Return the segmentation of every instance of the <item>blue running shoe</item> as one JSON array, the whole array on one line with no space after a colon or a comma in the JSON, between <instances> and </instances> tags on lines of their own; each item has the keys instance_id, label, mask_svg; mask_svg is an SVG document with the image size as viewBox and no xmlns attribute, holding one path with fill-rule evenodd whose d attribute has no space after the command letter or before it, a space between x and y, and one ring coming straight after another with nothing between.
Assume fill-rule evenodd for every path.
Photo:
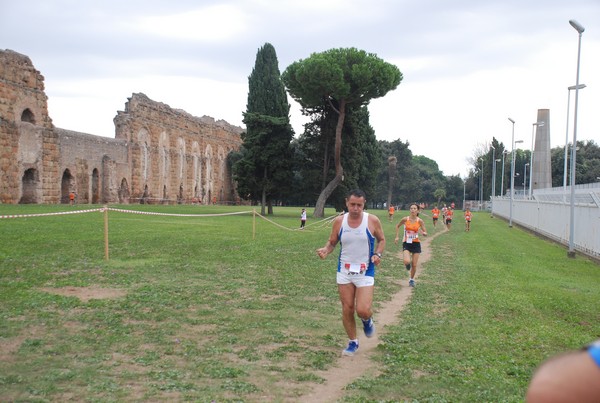
<instances>
[{"instance_id":1,"label":"blue running shoe","mask_svg":"<svg viewBox=\"0 0 600 403\"><path fill-rule=\"evenodd\" d=\"M357 351L359 346L357 342L353 341L350 341L348 344L347 348L343 350L342 355L345 356L353 356L356 352Z\"/></svg>"},{"instance_id":2,"label":"blue running shoe","mask_svg":"<svg viewBox=\"0 0 600 403\"><path fill-rule=\"evenodd\" d=\"M410 279L409 282L409 286L411 287L415 287L415 281L412 279Z\"/></svg>"},{"instance_id":3,"label":"blue running shoe","mask_svg":"<svg viewBox=\"0 0 600 403\"><path fill-rule=\"evenodd\" d=\"M410 262L409 264L406 264L405 267L407 271L410 271L411 267L411 266Z\"/></svg>"},{"instance_id":4,"label":"blue running shoe","mask_svg":"<svg viewBox=\"0 0 600 403\"><path fill-rule=\"evenodd\" d=\"M371 338L375 332L375 327L372 318L367 319L369 320L363 320L363 325L364 333L367 338Z\"/></svg>"}]
</instances>

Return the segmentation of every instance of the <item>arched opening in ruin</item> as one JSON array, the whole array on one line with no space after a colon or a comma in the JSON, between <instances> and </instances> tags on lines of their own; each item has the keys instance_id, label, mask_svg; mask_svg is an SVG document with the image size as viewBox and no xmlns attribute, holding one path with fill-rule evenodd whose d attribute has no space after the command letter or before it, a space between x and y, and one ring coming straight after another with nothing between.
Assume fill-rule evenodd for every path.
<instances>
[{"instance_id":1,"label":"arched opening in ruin","mask_svg":"<svg viewBox=\"0 0 600 403\"><path fill-rule=\"evenodd\" d=\"M35 124L35 117L32 111L28 108L27 108L22 112L21 117L21 121L30 123Z\"/></svg>"},{"instance_id":2,"label":"arched opening in ruin","mask_svg":"<svg viewBox=\"0 0 600 403\"><path fill-rule=\"evenodd\" d=\"M70 202L69 197L70 192L75 191L74 186L74 178L71 174L69 169L65 169L62 176L61 185L61 204L67 204Z\"/></svg>"},{"instance_id":3,"label":"arched opening in ruin","mask_svg":"<svg viewBox=\"0 0 600 403\"><path fill-rule=\"evenodd\" d=\"M97 168L94 168L92 172L91 188L92 198L91 200L92 204L96 204L100 203L100 188L99 173Z\"/></svg>"},{"instance_id":4,"label":"arched opening in ruin","mask_svg":"<svg viewBox=\"0 0 600 403\"><path fill-rule=\"evenodd\" d=\"M178 196L178 204L182 204L184 202L183 195L184 191L183 184L180 184Z\"/></svg>"},{"instance_id":5,"label":"arched opening in ruin","mask_svg":"<svg viewBox=\"0 0 600 403\"><path fill-rule=\"evenodd\" d=\"M31 168L25 171L22 178L22 195L19 202L21 204L34 204L38 202L37 197L37 189L39 181L39 175L37 169Z\"/></svg>"},{"instance_id":6,"label":"arched opening in ruin","mask_svg":"<svg viewBox=\"0 0 600 403\"><path fill-rule=\"evenodd\" d=\"M127 180L123 178L119 189L118 191L118 195L119 203L126 204L130 203L129 202L130 194L128 185Z\"/></svg>"},{"instance_id":7,"label":"arched opening in ruin","mask_svg":"<svg viewBox=\"0 0 600 403\"><path fill-rule=\"evenodd\" d=\"M163 185L163 193L162 198L164 203L168 202L167 193L167 189L166 185Z\"/></svg>"}]
</instances>

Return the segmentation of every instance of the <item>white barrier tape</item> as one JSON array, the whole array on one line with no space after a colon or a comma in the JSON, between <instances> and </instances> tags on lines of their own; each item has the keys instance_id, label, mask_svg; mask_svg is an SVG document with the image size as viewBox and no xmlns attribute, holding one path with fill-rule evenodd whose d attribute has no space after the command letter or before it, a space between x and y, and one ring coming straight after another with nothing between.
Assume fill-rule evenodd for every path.
<instances>
[{"instance_id":1,"label":"white barrier tape","mask_svg":"<svg viewBox=\"0 0 600 403\"><path fill-rule=\"evenodd\" d=\"M289 230L293 231L297 229L291 229L286 227L271 220L263 216L259 213L256 213L256 215L269 222L283 229Z\"/></svg>"},{"instance_id":2,"label":"white barrier tape","mask_svg":"<svg viewBox=\"0 0 600 403\"><path fill-rule=\"evenodd\" d=\"M113 211L125 213L137 214L148 215L169 216L188 217L212 217L221 216L236 215L252 213L252 211L247 211L228 213L201 214L187 214L165 213L148 212L129 210L112 208L108 208L108 210Z\"/></svg>"},{"instance_id":3,"label":"white barrier tape","mask_svg":"<svg viewBox=\"0 0 600 403\"><path fill-rule=\"evenodd\" d=\"M343 214L344 213L340 213L333 216L328 217L316 222L306 225L305 228L310 226L312 224L322 224L318 227L321 227L330 223L339 215ZM302 229L298 228L293 228L293 229L286 227L271 220L266 217L262 216L260 213L256 213L256 215L269 222L283 229L294 231L299 231Z\"/></svg>"},{"instance_id":4,"label":"white barrier tape","mask_svg":"<svg viewBox=\"0 0 600 403\"><path fill-rule=\"evenodd\" d=\"M113 208L107 208L107 210L126 213L146 215L169 216L192 217L212 217L221 216L236 215L252 213L252 211L246 211L227 213L199 214L187 214L165 213L147 212L130 210ZM45 216L52 216L72 214L76 214L94 212L104 212L106 208L99 208L97 209L81 210L62 212L48 213L26 214L4 215L0 215L0 219L15 218L42 217ZM273 224L288 230L298 230L296 229L291 229L283 226L265 217L258 213L255 213L260 217ZM308 226L330 221L338 215L335 215L307 225Z\"/></svg>"},{"instance_id":5,"label":"white barrier tape","mask_svg":"<svg viewBox=\"0 0 600 403\"><path fill-rule=\"evenodd\" d=\"M26 218L31 217L54 216L59 215L76 214L94 212L103 212L104 210L103 208L98 208L100 209L81 210L62 212L48 213L26 214L4 215L0 215L0 219L11 218Z\"/></svg>"},{"instance_id":6,"label":"white barrier tape","mask_svg":"<svg viewBox=\"0 0 600 403\"><path fill-rule=\"evenodd\" d=\"M320 220L306 225L306 227L313 225L322 224L318 226L321 227L322 227L329 224L338 216L344 214L342 213L338 213L338 214L325 218L324 218Z\"/></svg>"}]
</instances>

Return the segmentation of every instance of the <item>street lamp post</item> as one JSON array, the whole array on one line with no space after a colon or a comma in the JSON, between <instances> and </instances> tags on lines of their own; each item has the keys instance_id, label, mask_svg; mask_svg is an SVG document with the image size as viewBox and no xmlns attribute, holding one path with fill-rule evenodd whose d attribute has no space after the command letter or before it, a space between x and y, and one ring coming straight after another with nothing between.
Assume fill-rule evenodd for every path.
<instances>
[{"instance_id":1,"label":"street lamp post","mask_svg":"<svg viewBox=\"0 0 600 403\"><path fill-rule=\"evenodd\" d=\"M575 178L577 135L578 98L579 88L580 57L581 51L581 45L582 33L586 29L574 20L569 20L570 25L578 32L578 48L577 65L575 97L574 116L574 123L573 142L571 164L571 189L570 212L570 231L568 256L573 258L575 257L574 244L574 230L575 208L575 185L576 183Z\"/></svg>"},{"instance_id":2,"label":"street lamp post","mask_svg":"<svg viewBox=\"0 0 600 403\"><path fill-rule=\"evenodd\" d=\"M512 150L511 171L511 190L510 197L509 220L509 228L512 228L512 214L513 210L514 192L514 175L515 159L514 154L515 156L514 145L514 129L515 121L509 117L508 119L512 124L512 138L511 142L512 146Z\"/></svg>"},{"instance_id":3,"label":"street lamp post","mask_svg":"<svg viewBox=\"0 0 600 403\"><path fill-rule=\"evenodd\" d=\"M565 144L564 161L563 184L563 201L565 201L567 183L568 169L568 149L569 141L568 137L569 129L569 124L570 102L570 94L571 90L586 88L586 84L580 84L568 87L568 100L567 107L566 130L566 137Z\"/></svg>"},{"instance_id":4,"label":"street lamp post","mask_svg":"<svg viewBox=\"0 0 600 403\"><path fill-rule=\"evenodd\" d=\"M493 160L492 179L492 194L491 201L492 199L491 211L491 215L493 218L494 210L494 199L496 196L495 192L496 194L495 188L496 180L497 162L501 161L501 159L495 159Z\"/></svg>"},{"instance_id":5,"label":"street lamp post","mask_svg":"<svg viewBox=\"0 0 600 403\"><path fill-rule=\"evenodd\" d=\"M484 160L483 157L480 158L481 162L480 182L480 211L484 210L483 209L483 179L484 169L483 164Z\"/></svg>"},{"instance_id":6,"label":"street lamp post","mask_svg":"<svg viewBox=\"0 0 600 403\"><path fill-rule=\"evenodd\" d=\"M513 194L514 190L514 178L520 177L520 173L516 171L516 155L514 154L516 151L515 149L517 144L523 143L525 141L521 140L514 140L513 145L513 157L514 165L512 166L513 178L513 184L511 190L511 194Z\"/></svg>"},{"instance_id":7,"label":"street lamp post","mask_svg":"<svg viewBox=\"0 0 600 403\"><path fill-rule=\"evenodd\" d=\"M534 130L537 125L538 128L544 126L545 122L541 121L538 122L534 123L533 122L532 131L532 142L530 158L530 174L529 195L529 199L533 198L532 197L533 174L533 165L534 143Z\"/></svg>"},{"instance_id":8,"label":"street lamp post","mask_svg":"<svg viewBox=\"0 0 600 403\"><path fill-rule=\"evenodd\" d=\"M495 179L494 181L495 175L495 148L492 144L490 147L491 147L493 151L492 160L493 163L492 168L492 183L491 190L492 208L492 215L493 213L493 198L495 195Z\"/></svg>"},{"instance_id":9,"label":"street lamp post","mask_svg":"<svg viewBox=\"0 0 600 403\"><path fill-rule=\"evenodd\" d=\"M530 163L526 163L524 166L524 178L523 182L524 194L524 198L526 198L527 174L527 167L530 166ZM531 173L531 168L530 170L530 175Z\"/></svg>"},{"instance_id":10,"label":"street lamp post","mask_svg":"<svg viewBox=\"0 0 600 403\"><path fill-rule=\"evenodd\" d=\"M466 196L466 178L467 180L466 176L463 180L463 202L462 207L463 205L463 210L465 210Z\"/></svg>"},{"instance_id":11,"label":"street lamp post","mask_svg":"<svg viewBox=\"0 0 600 403\"><path fill-rule=\"evenodd\" d=\"M505 155L509 152L506 150L504 150L502 154L502 169L501 188L501 192L500 194L503 198L504 194L504 186L505 168Z\"/></svg>"}]
</instances>

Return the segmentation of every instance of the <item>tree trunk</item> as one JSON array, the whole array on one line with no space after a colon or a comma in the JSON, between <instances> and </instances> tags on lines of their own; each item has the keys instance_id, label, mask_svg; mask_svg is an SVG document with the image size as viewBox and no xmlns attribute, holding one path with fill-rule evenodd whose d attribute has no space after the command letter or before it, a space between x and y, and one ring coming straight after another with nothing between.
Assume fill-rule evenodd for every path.
<instances>
[{"instance_id":1,"label":"tree trunk","mask_svg":"<svg viewBox=\"0 0 600 403\"><path fill-rule=\"evenodd\" d=\"M315 211L314 209L313 217L320 218L324 217L324 209L326 201L333 192L338 185L342 182L343 175L336 175L321 192L315 206Z\"/></svg>"},{"instance_id":2,"label":"tree trunk","mask_svg":"<svg viewBox=\"0 0 600 403\"><path fill-rule=\"evenodd\" d=\"M338 119L336 127L335 148L334 152L335 170L336 173L334 177L321 192L317 201L313 215L313 217L320 218L324 217L324 209L326 201L337 187L343 180L343 169L341 163L342 130L345 117L345 107L346 101L342 99L339 104Z\"/></svg>"},{"instance_id":3,"label":"tree trunk","mask_svg":"<svg viewBox=\"0 0 600 403\"><path fill-rule=\"evenodd\" d=\"M392 193L393 187L395 180L395 175L397 164L397 159L395 156L392 156L388 157L388 175L389 175L387 204L388 208L392 205Z\"/></svg>"},{"instance_id":4,"label":"tree trunk","mask_svg":"<svg viewBox=\"0 0 600 403\"><path fill-rule=\"evenodd\" d=\"M327 184L327 175L329 171L329 160L330 162L329 153L329 145L330 143L328 139L327 139L325 143L323 158L322 182L321 187L324 188Z\"/></svg>"},{"instance_id":5,"label":"tree trunk","mask_svg":"<svg viewBox=\"0 0 600 403\"><path fill-rule=\"evenodd\" d=\"M265 166L264 170L263 183L262 191L261 204L261 215L265 216L265 210L267 198L266 193L266 185L267 173L267 169Z\"/></svg>"}]
</instances>

